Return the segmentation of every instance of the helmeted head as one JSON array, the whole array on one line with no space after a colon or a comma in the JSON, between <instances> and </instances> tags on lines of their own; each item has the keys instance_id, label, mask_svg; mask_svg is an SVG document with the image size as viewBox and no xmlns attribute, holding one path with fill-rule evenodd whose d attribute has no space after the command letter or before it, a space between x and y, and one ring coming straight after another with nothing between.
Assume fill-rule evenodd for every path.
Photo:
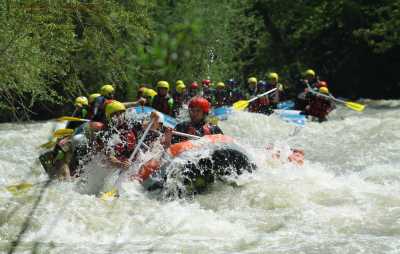
<instances>
[{"instance_id":1,"label":"helmeted head","mask_svg":"<svg viewBox=\"0 0 400 254\"><path fill-rule=\"evenodd\" d=\"M326 87L320 87L319 90L320 93L329 95L329 89Z\"/></svg>"},{"instance_id":2,"label":"helmeted head","mask_svg":"<svg viewBox=\"0 0 400 254\"><path fill-rule=\"evenodd\" d=\"M184 80L177 80L176 82L176 86L184 84L182 85L185 85L183 81Z\"/></svg>"},{"instance_id":3,"label":"helmeted head","mask_svg":"<svg viewBox=\"0 0 400 254\"><path fill-rule=\"evenodd\" d=\"M305 71L304 76L307 80L309 80L315 78L316 74L314 70L310 69L309 69Z\"/></svg>"},{"instance_id":4,"label":"helmeted head","mask_svg":"<svg viewBox=\"0 0 400 254\"><path fill-rule=\"evenodd\" d=\"M100 94L105 97L111 99L113 98L115 90L113 86L109 84L105 85L103 85L100 90Z\"/></svg>"},{"instance_id":5,"label":"helmeted head","mask_svg":"<svg viewBox=\"0 0 400 254\"><path fill-rule=\"evenodd\" d=\"M99 93L93 93L95 94L91 94L88 99L89 104L92 104L96 99L97 98L101 96L101 94Z\"/></svg>"},{"instance_id":6,"label":"helmeted head","mask_svg":"<svg viewBox=\"0 0 400 254\"><path fill-rule=\"evenodd\" d=\"M74 102L74 105L77 107L81 107L88 106L88 100L87 98L83 96L80 96L76 98Z\"/></svg>"},{"instance_id":7,"label":"helmeted head","mask_svg":"<svg viewBox=\"0 0 400 254\"><path fill-rule=\"evenodd\" d=\"M265 91L267 90L267 86L268 86L266 81L262 80L260 80L257 85L257 89L260 91Z\"/></svg>"},{"instance_id":8,"label":"helmeted head","mask_svg":"<svg viewBox=\"0 0 400 254\"><path fill-rule=\"evenodd\" d=\"M199 86L197 82L192 82L190 88L191 90L195 90L199 88Z\"/></svg>"},{"instance_id":9,"label":"helmeted head","mask_svg":"<svg viewBox=\"0 0 400 254\"><path fill-rule=\"evenodd\" d=\"M202 83L203 87L210 87L211 83L211 80L207 79L203 80Z\"/></svg>"},{"instance_id":10,"label":"helmeted head","mask_svg":"<svg viewBox=\"0 0 400 254\"><path fill-rule=\"evenodd\" d=\"M206 99L202 97L197 96L197 97L192 98L189 103L189 114L192 122L197 123L204 121L210 111L211 106L209 101Z\"/></svg>"},{"instance_id":11,"label":"helmeted head","mask_svg":"<svg viewBox=\"0 0 400 254\"><path fill-rule=\"evenodd\" d=\"M178 94L183 94L185 92L186 88L186 86L182 83L183 84L179 84L176 86L176 90Z\"/></svg>"},{"instance_id":12,"label":"helmeted head","mask_svg":"<svg viewBox=\"0 0 400 254\"><path fill-rule=\"evenodd\" d=\"M268 74L268 80L270 83L275 84L277 83L279 79L279 75L277 73L273 72L272 72Z\"/></svg>"},{"instance_id":13,"label":"helmeted head","mask_svg":"<svg viewBox=\"0 0 400 254\"><path fill-rule=\"evenodd\" d=\"M157 95L157 92L154 90L150 88L146 88L144 91L144 97L147 98L152 98Z\"/></svg>"},{"instance_id":14,"label":"helmeted head","mask_svg":"<svg viewBox=\"0 0 400 254\"><path fill-rule=\"evenodd\" d=\"M140 87L138 90L137 95L140 99L140 97L145 97L145 93L147 88L145 87Z\"/></svg>"},{"instance_id":15,"label":"helmeted head","mask_svg":"<svg viewBox=\"0 0 400 254\"><path fill-rule=\"evenodd\" d=\"M162 96L166 96L170 88L170 86L168 82L166 81L159 81L156 86L158 95Z\"/></svg>"},{"instance_id":16,"label":"helmeted head","mask_svg":"<svg viewBox=\"0 0 400 254\"><path fill-rule=\"evenodd\" d=\"M225 89L225 84L222 82L218 82L216 86L216 87L218 90L222 90Z\"/></svg>"},{"instance_id":17,"label":"helmeted head","mask_svg":"<svg viewBox=\"0 0 400 254\"><path fill-rule=\"evenodd\" d=\"M253 77L250 77L248 80L248 85L252 87L258 86L257 85L257 81L258 83L257 78Z\"/></svg>"},{"instance_id":18,"label":"helmeted head","mask_svg":"<svg viewBox=\"0 0 400 254\"><path fill-rule=\"evenodd\" d=\"M124 104L118 101L115 100L110 103L106 105L105 110L105 114L108 121L111 121L118 124L122 123L123 119L120 117L126 112L126 108Z\"/></svg>"}]
</instances>

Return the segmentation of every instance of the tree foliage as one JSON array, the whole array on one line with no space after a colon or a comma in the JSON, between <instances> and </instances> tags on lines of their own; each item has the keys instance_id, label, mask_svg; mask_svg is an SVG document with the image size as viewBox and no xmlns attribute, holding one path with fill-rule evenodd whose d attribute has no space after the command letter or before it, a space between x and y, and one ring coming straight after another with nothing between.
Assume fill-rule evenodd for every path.
<instances>
[{"instance_id":1,"label":"tree foliage","mask_svg":"<svg viewBox=\"0 0 400 254\"><path fill-rule=\"evenodd\" d=\"M305 68L315 68L323 79L328 80L334 93L339 95L355 97L389 98L400 95L400 85L396 74L400 64L399 58L400 54L400 0L364 1L348 0L257 0L223 1L201 0L57 0L53 1L35 0L7 0L0 2L0 109L2 121L32 118L36 119L52 117L69 109L70 102L75 96L95 92L104 83L112 83L117 86L118 96L121 100L132 99L137 85L141 83L153 84L160 79L166 79L172 83L179 78L188 82L208 78L217 81L233 77L243 81L254 75L261 79L269 71L278 71L288 86L292 86Z\"/></svg>"}]
</instances>

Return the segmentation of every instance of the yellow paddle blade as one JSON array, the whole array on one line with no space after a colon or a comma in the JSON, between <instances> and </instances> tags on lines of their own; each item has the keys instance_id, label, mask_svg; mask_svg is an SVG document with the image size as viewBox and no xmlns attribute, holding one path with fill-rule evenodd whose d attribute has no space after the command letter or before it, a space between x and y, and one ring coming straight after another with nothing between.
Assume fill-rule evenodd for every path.
<instances>
[{"instance_id":1,"label":"yellow paddle blade","mask_svg":"<svg viewBox=\"0 0 400 254\"><path fill-rule=\"evenodd\" d=\"M23 183L7 186L6 189L11 193L15 194L19 192L28 190L29 189L34 185L30 183L25 183L27 182Z\"/></svg>"},{"instance_id":2,"label":"yellow paddle blade","mask_svg":"<svg viewBox=\"0 0 400 254\"><path fill-rule=\"evenodd\" d=\"M68 116L64 116L59 118L56 120L61 122L64 121L88 121L87 119L83 119L76 117Z\"/></svg>"},{"instance_id":3,"label":"yellow paddle blade","mask_svg":"<svg viewBox=\"0 0 400 254\"><path fill-rule=\"evenodd\" d=\"M56 143L56 141L50 140L52 141L48 141L48 142L41 145L40 144L40 148L50 149L54 147Z\"/></svg>"},{"instance_id":4,"label":"yellow paddle blade","mask_svg":"<svg viewBox=\"0 0 400 254\"><path fill-rule=\"evenodd\" d=\"M101 199L105 201L108 200L115 198L118 196L118 190L115 188L110 191L103 193L100 198Z\"/></svg>"},{"instance_id":5,"label":"yellow paddle blade","mask_svg":"<svg viewBox=\"0 0 400 254\"><path fill-rule=\"evenodd\" d=\"M250 103L246 100L241 100L237 102L232 105L234 109L239 110L243 110L247 108L249 104Z\"/></svg>"},{"instance_id":6,"label":"yellow paddle blade","mask_svg":"<svg viewBox=\"0 0 400 254\"><path fill-rule=\"evenodd\" d=\"M361 112L365 109L365 105L360 104L352 102L346 102L345 105L349 108L359 112Z\"/></svg>"},{"instance_id":7,"label":"yellow paddle blade","mask_svg":"<svg viewBox=\"0 0 400 254\"><path fill-rule=\"evenodd\" d=\"M59 129L57 130L53 133L53 135L54 137L59 138L72 135L72 133L75 131L72 129Z\"/></svg>"}]
</instances>

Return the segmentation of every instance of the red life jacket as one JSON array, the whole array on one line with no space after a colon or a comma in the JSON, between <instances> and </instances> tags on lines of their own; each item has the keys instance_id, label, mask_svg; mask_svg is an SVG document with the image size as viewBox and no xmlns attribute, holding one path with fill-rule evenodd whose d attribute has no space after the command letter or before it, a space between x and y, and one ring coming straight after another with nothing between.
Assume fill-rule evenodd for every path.
<instances>
[{"instance_id":1,"label":"red life jacket","mask_svg":"<svg viewBox=\"0 0 400 254\"><path fill-rule=\"evenodd\" d=\"M114 146L114 150L116 154L116 157L120 160L128 160L129 158L131 153L132 153L136 146L136 133L132 130L122 130L120 136L120 138L122 142Z\"/></svg>"},{"instance_id":2,"label":"red life jacket","mask_svg":"<svg viewBox=\"0 0 400 254\"><path fill-rule=\"evenodd\" d=\"M310 106L308 112L309 115L320 118L324 118L327 116L331 109L331 102L328 100L319 96L317 96L310 102Z\"/></svg>"},{"instance_id":3,"label":"red life jacket","mask_svg":"<svg viewBox=\"0 0 400 254\"><path fill-rule=\"evenodd\" d=\"M171 109L168 103L169 99L170 101L170 96L168 95L164 97L162 97L158 95L156 95L153 100L152 105L153 108L161 112L162 113L169 115L171 115Z\"/></svg>"},{"instance_id":4,"label":"red life jacket","mask_svg":"<svg viewBox=\"0 0 400 254\"><path fill-rule=\"evenodd\" d=\"M211 135L212 133L211 134L211 129L209 124L206 124L202 126L202 129L203 133L198 133L196 129L197 128L195 128L191 125L188 127L187 132L188 134L193 135L203 136L207 135Z\"/></svg>"}]
</instances>

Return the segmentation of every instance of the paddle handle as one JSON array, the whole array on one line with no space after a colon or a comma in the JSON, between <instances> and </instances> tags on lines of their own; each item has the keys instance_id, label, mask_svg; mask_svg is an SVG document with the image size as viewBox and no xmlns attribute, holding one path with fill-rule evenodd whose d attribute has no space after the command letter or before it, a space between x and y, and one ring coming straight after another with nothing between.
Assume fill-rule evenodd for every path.
<instances>
[{"instance_id":1,"label":"paddle handle","mask_svg":"<svg viewBox=\"0 0 400 254\"><path fill-rule=\"evenodd\" d=\"M340 102L345 104L346 102L342 100L337 99L331 95L326 95L316 91L311 88L309 84L307 84L307 86L310 92L312 93L320 96L323 97L334 100L335 101Z\"/></svg>"},{"instance_id":2,"label":"paddle handle","mask_svg":"<svg viewBox=\"0 0 400 254\"><path fill-rule=\"evenodd\" d=\"M266 92L256 96L257 97L251 98L253 99L248 100L248 103L250 103L260 98L261 97L265 96L276 91L277 89L278 88L273 88L275 89L272 89Z\"/></svg>"},{"instance_id":3,"label":"paddle handle","mask_svg":"<svg viewBox=\"0 0 400 254\"><path fill-rule=\"evenodd\" d=\"M189 138L194 139L200 139L201 137L185 133L174 131L172 131L172 134L178 136Z\"/></svg>"},{"instance_id":4,"label":"paddle handle","mask_svg":"<svg viewBox=\"0 0 400 254\"><path fill-rule=\"evenodd\" d=\"M129 161L133 160L133 159L137 153L139 151L140 147L144 141L144 139L145 139L153 124L153 121L151 121L146 129L143 134L141 138L135 148L133 152L129 158Z\"/></svg>"}]
</instances>

